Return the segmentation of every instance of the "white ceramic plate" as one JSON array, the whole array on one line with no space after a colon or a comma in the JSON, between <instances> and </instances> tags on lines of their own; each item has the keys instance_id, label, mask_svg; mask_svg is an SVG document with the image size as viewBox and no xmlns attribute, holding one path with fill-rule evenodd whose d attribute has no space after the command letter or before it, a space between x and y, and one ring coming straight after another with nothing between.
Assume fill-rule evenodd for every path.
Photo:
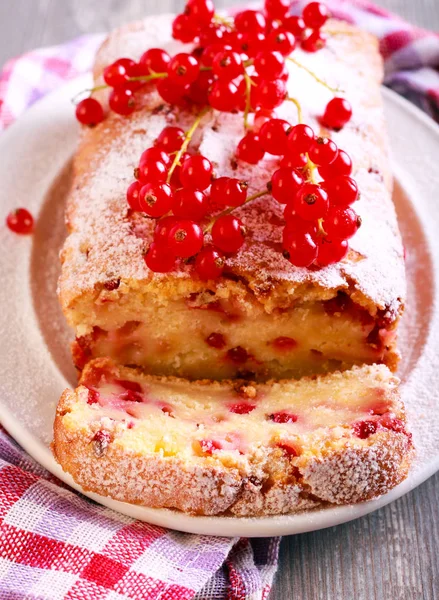
<instances>
[{"instance_id":1,"label":"white ceramic plate","mask_svg":"<svg viewBox=\"0 0 439 600\"><path fill-rule=\"evenodd\" d=\"M47 469L74 488L80 489L56 463L51 452L52 426L56 403L63 389L76 383L68 345L72 335L65 324L56 297L56 284L59 268L58 252L64 238L63 213L64 198L69 185L70 161L76 147L78 130L70 100L78 92L88 87L89 77L80 77L41 101L32 108L0 138L0 223L12 208L26 205L38 219L36 234L30 237L19 237L0 226L0 296L1 324L0 421L25 450ZM418 451L417 461L406 481L386 495L374 501L358 505L325 509L295 515L260 518L194 517L169 510L150 509L119 502L93 494L86 494L94 500L125 514L155 524L187 532L231 536L267 536L300 533L335 525L362 516L396 499L421 483L439 469L439 376L438 368L439 338L438 282L435 275L439 272L439 202L435 193L439 186L439 170L436 156L439 152L439 128L420 111L388 90L383 89L397 181L395 199L407 254L409 294L400 340L404 358L400 371L403 382L403 394Z\"/></svg>"}]
</instances>

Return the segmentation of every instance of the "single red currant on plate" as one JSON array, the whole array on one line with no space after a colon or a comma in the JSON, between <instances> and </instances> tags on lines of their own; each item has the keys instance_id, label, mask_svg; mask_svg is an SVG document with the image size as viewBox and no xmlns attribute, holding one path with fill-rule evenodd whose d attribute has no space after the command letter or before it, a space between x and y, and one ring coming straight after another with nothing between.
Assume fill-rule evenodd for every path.
<instances>
[{"instance_id":1,"label":"single red currant on plate","mask_svg":"<svg viewBox=\"0 0 439 600\"><path fill-rule=\"evenodd\" d=\"M9 213L6 219L6 223L8 228L15 233L20 234L28 234L32 233L34 226L34 220L31 214L27 209L23 208L18 208Z\"/></svg>"}]
</instances>

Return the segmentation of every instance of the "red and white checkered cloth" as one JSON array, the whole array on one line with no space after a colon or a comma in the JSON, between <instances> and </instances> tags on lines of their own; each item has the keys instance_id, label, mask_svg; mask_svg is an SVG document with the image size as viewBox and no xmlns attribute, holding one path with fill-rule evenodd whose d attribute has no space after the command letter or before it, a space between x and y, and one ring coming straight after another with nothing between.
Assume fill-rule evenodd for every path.
<instances>
[{"instance_id":1,"label":"red and white checkered cloth","mask_svg":"<svg viewBox=\"0 0 439 600\"><path fill-rule=\"evenodd\" d=\"M0 427L0 600L207 600L265 600L268 596L278 561L279 539L226 539L177 533L130 519L98 505L68 489L25 454ZM372 32L379 37L386 70L385 83L419 105L439 121L439 35L412 26L395 16L363 0L327 0L333 14ZM63 45L36 50L8 62L0 76L0 130L8 126L34 102L66 81L90 70L95 52L103 36L93 35L80 38ZM294 2L293 12L298 12L305 2Z\"/></svg>"}]
</instances>

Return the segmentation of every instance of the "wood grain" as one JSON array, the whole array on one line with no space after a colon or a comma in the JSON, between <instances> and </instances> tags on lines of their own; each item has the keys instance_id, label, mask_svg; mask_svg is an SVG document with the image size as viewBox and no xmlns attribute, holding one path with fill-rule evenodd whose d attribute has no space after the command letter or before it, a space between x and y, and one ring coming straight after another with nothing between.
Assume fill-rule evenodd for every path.
<instances>
[{"instance_id":1,"label":"wood grain","mask_svg":"<svg viewBox=\"0 0 439 600\"><path fill-rule=\"evenodd\" d=\"M271 600L439 600L439 473L414 491L390 505L368 516L344 525L317 532L283 538L280 566ZM0 0L0 65L10 58L34 47L59 43L82 33L103 31L113 28L122 22L138 18L145 14L175 11L181 8L183 0L100 0L96 3L89 0ZM439 27L439 0L377 0L378 4L395 12L415 23L437 31ZM233 0L217 0L217 6L225 7L234 4Z\"/></svg>"}]
</instances>

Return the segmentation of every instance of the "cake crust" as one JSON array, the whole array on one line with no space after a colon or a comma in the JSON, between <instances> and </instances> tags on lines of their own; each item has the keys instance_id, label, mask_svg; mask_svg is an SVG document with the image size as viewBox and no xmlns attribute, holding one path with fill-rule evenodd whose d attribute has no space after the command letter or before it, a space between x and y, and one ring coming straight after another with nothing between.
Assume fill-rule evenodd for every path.
<instances>
[{"instance_id":1,"label":"cake crust","mask_svg":"<svg viewBox=\"0 0 439 600\"><path fill-rule=\"evenodd\" d=\"M391 413L401 424L396 430L379 429L364 440L352 434L351 425L341 423L333 427L321 427L310 433L297 435L294 443L302 448L298 456L289 453L281 446L264 445L249 458L245 456L234 461L230 455L220 458L214 455L187 458L183 453L172 456L147 452L140 447L123 441L132 434L126 423L108 417L98 406L91 420L84 420L81 411L87 404L89 388L81 385L74 391L66 390L60 400L55 419L53 449L58 462L85 489L119 500L147 506L173 508L193 514L250 516L291 513L328 504L347 504L369 500L387 492L406 477L413 455L411 436L405 428L404 410L398 394L398 381L384 365L373 365L321 377L305 378L297 382L272 382L265 384L245 384L246 388L252 387L267 390L267 386L284 386L293 396L306 385L317 393L322 387L335 393L356 382L367 390L380 389L380 403L385 403ZM143 375L140 371L117 366L107 359L98 359L87 365L82 379L87 383L95 370L104 371L117 379L141 381L145 387L154 383L166 385L182 381L177 378L162 378ZM200 381L186 384L194 395L212 390L221 391L227 399L230 388L234 389L241 383ZM108 431L107 444L96 446L96 431Z\"/></svg>"}]
</instances>

